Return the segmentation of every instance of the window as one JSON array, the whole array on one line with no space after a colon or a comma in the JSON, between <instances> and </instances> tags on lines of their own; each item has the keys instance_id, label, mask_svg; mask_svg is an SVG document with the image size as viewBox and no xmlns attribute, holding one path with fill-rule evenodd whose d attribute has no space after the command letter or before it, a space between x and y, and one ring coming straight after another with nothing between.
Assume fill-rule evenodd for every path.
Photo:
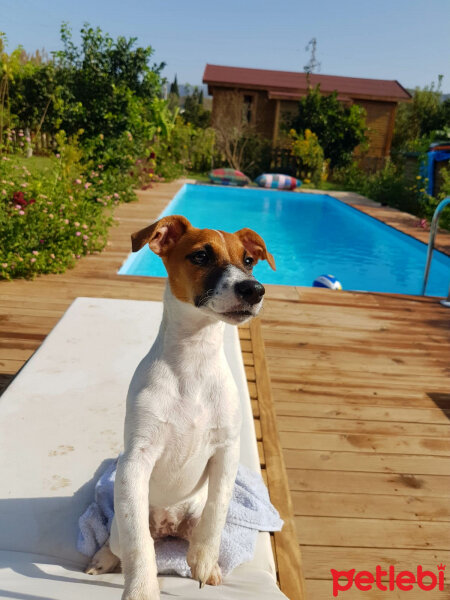
<instances>
[{"instance_id":1,"label":"window","mask_svg":"<svg viewBox=\"0 0 450 600\"><path fill-rule=\"evenodd\" d=\"M243 100L243 116L244 120L247 124L252 122L254 97L251 95L244 95Z\"/></svg>"}]
</instances>

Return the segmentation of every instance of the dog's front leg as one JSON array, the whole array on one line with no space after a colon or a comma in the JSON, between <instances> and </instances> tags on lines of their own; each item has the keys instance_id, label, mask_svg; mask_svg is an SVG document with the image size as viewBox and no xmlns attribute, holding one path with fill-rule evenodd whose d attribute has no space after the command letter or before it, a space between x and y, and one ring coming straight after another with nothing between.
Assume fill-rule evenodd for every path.
<instances>
[{"instance_id":1,"label":"dog's front leg","mask_svg":"<svg viewBox=\"0 0 450 600\"><path fill-rule=\"evenodd\" d=\"M192 534L187 557L187 561L191 569L192 577L200 582L200 588L214 575L219 555L221 536L225 522L235 482L239 458L239 440L236 440L232 445L218 449L208 464L208 471L209 479L207 500L201 518Z\"/></svg>"},{"instance_id":2,"label":"dog's front leg","mask_svg":"<svg viewBox=\"0 0 450 600\"><path fill-rule=\"evenodd\" d=\"M119 460L116 474L114 499L115 511L115 517L117 525L120 549L120 555L125 581L125 585L122 600L158 600L160 597L158 584L154 545L149 528L149 480L155 461L147 452L125 453Z\"/></svg>"}]
</instances>

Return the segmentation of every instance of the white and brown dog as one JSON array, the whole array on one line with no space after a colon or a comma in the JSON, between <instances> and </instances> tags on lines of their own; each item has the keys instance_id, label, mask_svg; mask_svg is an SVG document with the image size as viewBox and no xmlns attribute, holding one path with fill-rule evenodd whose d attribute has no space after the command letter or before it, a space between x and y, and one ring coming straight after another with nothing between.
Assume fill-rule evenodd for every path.
<instances>
[{"instance_id":1,"label":"white and brown dog","mask_svg":"<svg viewBox=\"0 0 450 600\"><path fill-rule=\"evenodd\" d=\"M117 568L120 559L125 578L124 600L155 600L160 598L153 540L165 536L177 536L190 541L187 559L193 578L204 584L218 585L222 580L218 559L220 542L238 466L241 415L238 393L224 352L223 341L224 322L236 325L245 322L260 311L265 289L252 275L252 269L258 260L266 259L274 270L274 260L261 237L251 229L242 229L232 234L221 231L194 228L183 216L168 216L132 235L132 248L135 252L148 243L150 249L162 258L168 273L168 284L165 292L163 317L157 339L134 373L128 392L124 439L125 447L117 468L114 500L115 512L110 539L93 558L86 572L94 574L109 572Z\"/></svg>"}]
</instances>

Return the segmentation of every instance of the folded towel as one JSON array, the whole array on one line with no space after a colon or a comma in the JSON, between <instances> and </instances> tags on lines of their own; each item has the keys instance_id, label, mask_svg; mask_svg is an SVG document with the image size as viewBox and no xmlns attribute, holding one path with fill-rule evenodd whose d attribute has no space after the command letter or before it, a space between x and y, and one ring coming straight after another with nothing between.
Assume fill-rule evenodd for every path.
<instances>
[{"instance_id":1,"label":"folded towel","mask_svg":"<svg viewBox=\"0 0 450 600\"><path fill-rule=\"evenodd\" d=\"M253 558L258 531L280 531L283 524L277 511L270 502L268 492L261 475L240 464L238 471L225 525L222 534L219 558L219 563L224 577L240 564ZM117 459L105 469L95 485L94 501L80 517L77 547L80 552L90 557L103 545L108 538L114 513L114 484ZM192 574L186 560L188 541L176 538L166 538L155 541L155 548L158 574L176 574L188 577Z\"/></svg>"}]
</instances>

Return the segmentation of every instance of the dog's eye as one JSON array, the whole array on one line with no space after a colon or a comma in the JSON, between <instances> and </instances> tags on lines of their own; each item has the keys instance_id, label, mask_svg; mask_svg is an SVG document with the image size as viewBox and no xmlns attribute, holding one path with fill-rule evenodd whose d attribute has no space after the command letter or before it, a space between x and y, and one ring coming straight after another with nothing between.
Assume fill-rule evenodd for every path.
<instances>
[{"instance_id":1,"label":"dog's eye","mask_svg":"<svg viewBox=\"0 0 450 600\"><path fill-rule=\"evenodd\" d=\"M209 259L208 255L206 251L201 250L190 255L189 258L192 263L198 265L205 265L208 263Z\"/></svg>"},{"instance_id":2,"label":"dog's eye","mask_svg":"<svg viewBox=\"0 0 450 600\"><path fill-rule=\"evenodd\" d=\"M247 256L245 258L244 256L244 261L243 261L245 266L250 267L253 265L254 261L253 257Z\"/></svg>"}]
</instances>

